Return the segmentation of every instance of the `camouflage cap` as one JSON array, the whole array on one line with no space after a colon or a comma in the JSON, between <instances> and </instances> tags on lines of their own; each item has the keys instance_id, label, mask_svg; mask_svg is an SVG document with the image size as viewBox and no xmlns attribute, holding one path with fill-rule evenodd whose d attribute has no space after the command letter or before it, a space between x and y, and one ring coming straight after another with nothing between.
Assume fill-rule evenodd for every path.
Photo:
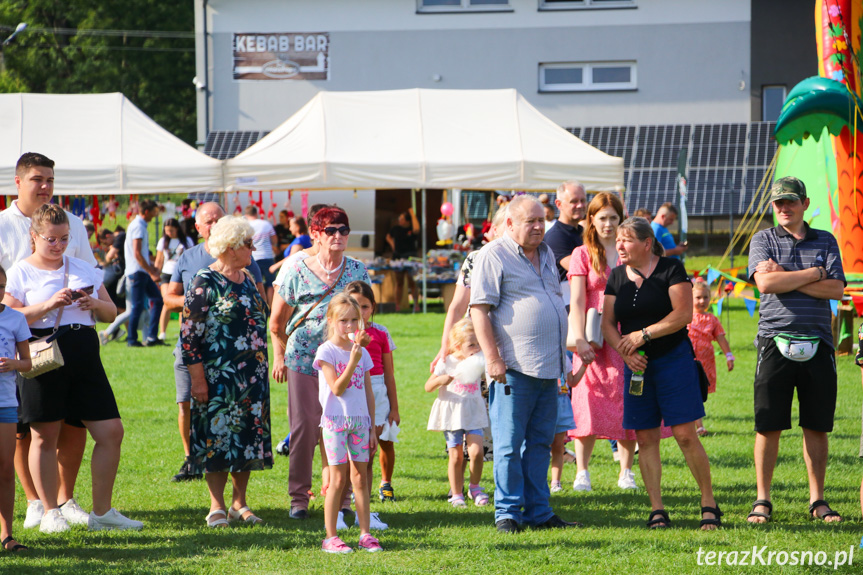
<instances>
[{"instance_id":1,"label":"camouflage cap","mask_svg":"<svg viewBox=\"0 0 863 575\"><path fill-rule=\"evenodd\" d=\"M798 200L803 201L807 198L806 189L804 183L797 178L788 176L781 178L775 182L771 188L770 199L771 202L782 200Z\"/></svg>"}]
</instances>

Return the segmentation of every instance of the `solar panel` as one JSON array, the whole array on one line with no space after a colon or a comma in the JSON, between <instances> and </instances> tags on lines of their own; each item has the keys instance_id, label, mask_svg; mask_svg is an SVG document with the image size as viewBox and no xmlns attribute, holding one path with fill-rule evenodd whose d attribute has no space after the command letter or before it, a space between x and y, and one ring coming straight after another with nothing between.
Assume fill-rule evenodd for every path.
<instances>
[{"instance_id":1,"label":"solar panel","mask_svg":"<svg viewBox=\"0 0 863 575\"><path fill-rule=\"evenodd\" d=\"M208 134L204 150L204 153L216 159L227 159L232 158L254 144L270 132L264 131L213 131Z\"/></svg>"}]
</instances>

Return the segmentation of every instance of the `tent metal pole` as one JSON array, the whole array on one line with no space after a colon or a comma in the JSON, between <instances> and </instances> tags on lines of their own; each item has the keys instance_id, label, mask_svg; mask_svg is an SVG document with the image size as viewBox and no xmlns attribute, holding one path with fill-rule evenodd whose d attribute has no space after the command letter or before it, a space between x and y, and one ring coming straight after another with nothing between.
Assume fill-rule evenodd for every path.
<instances>
[{"instance_id":1,"label":"tent metal pole","mask_svg":"<svg viewBox=\"0 0 863 575\"><path fill-rule=\"evenodd\" d=\"M422 248L421 252L422 264L423 304L422 308L424 314L427 313L427 259L426 255L427 251L427 235L426 231L427 207L427 193L424 187L421 192L421 211L423 215L421 220L422 224L422 240L421 242Z\"/></svg>"}]
</instances>

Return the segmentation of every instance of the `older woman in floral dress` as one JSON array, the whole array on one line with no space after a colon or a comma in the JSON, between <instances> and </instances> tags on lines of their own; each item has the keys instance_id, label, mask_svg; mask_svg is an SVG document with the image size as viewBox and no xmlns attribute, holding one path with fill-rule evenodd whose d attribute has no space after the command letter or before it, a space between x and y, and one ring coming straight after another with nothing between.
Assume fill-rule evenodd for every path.
<instances>
[{"instance_id":1,"label":"older woman in floral dress","mask_svg":"<svg viewBox=\"0 0 863 575\"><path fill-rule=\"evenodd\" d=\"M253 230L244 218L225 217L212 227L208 245L209 251L218 260L195 276L186 294L181 334L182 356L192 380L191 460L195 472L205 472L211 500L207 523L210 527L226 527L229 517L252 524L263 522L251 512L246 502L246 491L251 471L271 468L273 462L270 431L270 402L266 306L245 268L251 260ZM229 472L233 483L232 505L226 509L224 490Z\"/></svg>"}]
</instances>

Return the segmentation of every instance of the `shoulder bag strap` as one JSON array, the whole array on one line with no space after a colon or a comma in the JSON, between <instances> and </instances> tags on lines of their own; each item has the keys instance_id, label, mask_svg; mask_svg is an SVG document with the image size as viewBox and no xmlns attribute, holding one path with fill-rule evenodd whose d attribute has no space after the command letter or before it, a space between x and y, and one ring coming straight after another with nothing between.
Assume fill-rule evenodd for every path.
<instances>
[{"instance_id":1,"label":"shoulder bag strap","mask_svg":"<svg viewBox=\"0 0 863 575\"><path fill-rule=\"evenodd\" d=\"M343 276L347 263L347 256L343 256L344 259L341 271L337 279L320 297L313 306L310 307L299 321L295 325L287 335L285 342L287 342L292 334L307 318L314 309L332 292Z\"/></svg>"},{"instance_id":2,"label":"shoulder bag strap","mask_svg":"<svg viewBox=\"0 0 863 575\"><path fill-rule=\"evenodd\" d=\"M64 257L64 279L63 288L68 287L69 273L69 259L66 257ZM58 312L56 319L53 330L55 334L58 331L65 306L62 306Z\"/></svg>"}]
</instances>

